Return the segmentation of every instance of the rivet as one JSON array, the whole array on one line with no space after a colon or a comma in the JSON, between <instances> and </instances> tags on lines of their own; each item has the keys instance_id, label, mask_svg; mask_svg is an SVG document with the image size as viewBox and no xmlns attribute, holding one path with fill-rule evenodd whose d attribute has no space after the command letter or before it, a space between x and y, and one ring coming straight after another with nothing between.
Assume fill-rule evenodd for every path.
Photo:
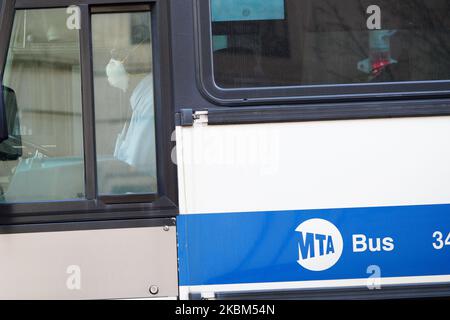
<instances>
[{"instance_id":1,"label":"rivet","mask_svg":"<svg viewBox=\"0 0 450 320\"><path fill-rule=\"evenodd\" d=\"M149 292L153 295L154 295L158 294L159 290L159 288L157 286L153 285L151 287L150 285Z\"/></svg>"}]
</instances>

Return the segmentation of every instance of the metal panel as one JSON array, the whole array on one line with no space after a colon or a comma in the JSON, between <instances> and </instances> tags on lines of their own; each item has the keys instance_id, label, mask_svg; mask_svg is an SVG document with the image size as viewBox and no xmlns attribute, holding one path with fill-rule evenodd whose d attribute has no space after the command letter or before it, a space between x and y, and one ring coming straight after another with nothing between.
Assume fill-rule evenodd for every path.
<instances>
[{"instance_id":1,"label":"metal panel","mask_svg":"<svg viewBox=\"0 0 450 320\"><path fill-rule=\"evenodd\" d=\"M155 227L78 231L11 234L0 235L0 255L2 259L0 266L0 299L97 299L161 297L178 295L177 278L176 231L173 227ZM151 286L158 287L158 293L153 295L148 291Z\"/></svg>"},{"instance_id":2,"label":"metal panel","mask_svg":"<svg viewBox=\"0 0 450 320\"><path fill-rule=\"evenodd\" d=\"M241 290L250 287L256 290L264 288L268 290L281 289L333 288L354 285L373 289L395 284L450 283L449 245L443 244L450 228L450 205L390 207L283 211L227 214L181 215L178 220L179 240L180 286L223 286L209 291L213 292L230 289L227 285L240 286Z\"/></svg>"},{"instance_id":3,"label":"metal panel","mask_svg":"<svg viewBox=\"0 0 450 320\"><path fill-rule=\"evenodd\" d=\"M383 291L386 286L421 284L421 288L404 289L411 296L426 295L426 285L444 284L448 289L450 281L448 246L441 247L440 236L445 241L450 225L450 199L448 138L450 134L449 117L435 117L229 125L215 125L195 120L193 126L177 126L177 156L179 167L180 215L177 220L178 226L180 285L180 298L189 298L191 294L200 294L205 297L244 294L274 294L278 292L331 288L350 289L357 287L368 289L375 277ZM317 236L319 240L326 235L331 239L328 253L310 239ZM307 255L304 248L314 248L314 255ZM388 245L392 238L395 245L394 249ZM356 291L355 296L365 296Z\"/></svg>"},{"instance_id":4,"label":"metal panel","mask_svg":"<svg viewBox=\"0 0 450 320\"><path fill-rule=\"evenodd\" d=\"M365 102L351 103L343 105L330 104L290 105L267 106L251 107L229 108L208 108L208 123L212 125L242 124L261 123L290 122L332 120L367 119L405 117L413 115L418 116L431 116L450 115L450 99L434 99L432 100L409 100L399 101ZM187 109L181 109L182 112Z\"/></svg>"},{"instance_id":5,"label":"metal panel","mask_svg":"<svg viewBox=\"0 0 450 320\"><path fill-rule=\"evenodd\" d=\"M450 204L450 151L447 146L450 133L450 117L437 117L305 122L238 125L209 125L177 128L177 139L183 148L176 147L180 173L184 175L184 194L180 196L180 214L268 211L332 208L371 207L436 204Z\"/></svg>"}]
</instances>

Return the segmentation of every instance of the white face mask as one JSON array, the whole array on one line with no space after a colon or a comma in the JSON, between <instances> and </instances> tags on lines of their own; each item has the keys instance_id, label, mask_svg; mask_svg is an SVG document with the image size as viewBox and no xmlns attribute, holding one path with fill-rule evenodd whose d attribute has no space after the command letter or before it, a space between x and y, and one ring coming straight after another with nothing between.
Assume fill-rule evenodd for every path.
<instances>
[{"instance_id":1,"label":"white face mask","mask_svg":"<svg viewBox=\"0 0 450 320\"><path fill-rule=\"evenodd\" d=\"M114 59L111 59L106 67L106 76L107 74L109 84L114 87L118 88L126 92L128 88L129 82L129 76L125 69L125 68L122 62Z\"/></svg>"}]
</instances>

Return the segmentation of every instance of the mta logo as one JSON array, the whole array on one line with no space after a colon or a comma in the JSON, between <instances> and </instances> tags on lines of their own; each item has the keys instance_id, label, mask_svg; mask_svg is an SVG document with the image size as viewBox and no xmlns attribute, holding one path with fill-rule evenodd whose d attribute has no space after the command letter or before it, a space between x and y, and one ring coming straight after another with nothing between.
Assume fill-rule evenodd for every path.
<instances>
[{"instance_id":1,"label":"mta logo","mask_svg":"<svg viewBox=\"0 0 450 320\"><path fill-rule=\"evenodd\" d=\"M333 239L331 235L316 234L307 232L304 236L302 231L300 233L300 240L298 245L299 249L299 255L301 255L302 259L314 258L317 255L321 256L335 253L335 251L333 243ZM317 253L315 249L316 248L316 242L319 249Z\"/></svg>"},{"instance_id":2,"label":"mta logo","mask_svg":"<svg viewBox=\"0 0 450 320\"><path fill-rule=\"evenodd\" d=\"M329 269L338 262L343 250L343 241L342 236L338 229L329 221L321 219L311 219L304 222L297 227L295 231L299 233L298 244L298 258L297 263L304 268L313 271L323 271Z\"/></svg>"}]
</instances>

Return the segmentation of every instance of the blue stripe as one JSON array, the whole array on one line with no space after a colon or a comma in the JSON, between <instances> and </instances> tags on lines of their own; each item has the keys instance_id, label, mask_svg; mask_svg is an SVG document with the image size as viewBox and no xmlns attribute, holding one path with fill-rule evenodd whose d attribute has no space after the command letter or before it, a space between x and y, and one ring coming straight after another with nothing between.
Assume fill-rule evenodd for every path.
<instances>
[{"instance_id":1,"label":"blue stripe","mask_svg":"<svg viewBox=\"0 0 450 320\"><path fill-rule=\"evenodd\" d=\"M450 274L450 245L438 250L433 247L434 242L433 233L437 231L443 232L443 242L450 231L450 205L427 205L419 206L310 210L271 212L183 215L179 216L177 223L179 248L180 285L203 285L249 283L368 278L367 267L375 264L380 267L382 277L445 275ZM324 271L310 271L298 264L300 233L295 231L301 223L314 218L324 219L335 225L341 233L344 245L342 255L335 265ZM351 237L356 234L363 234L370 239L390 237L394 240L394 250L377 252L353 252L353 242Z\"/></svg>"}]
</instances>

